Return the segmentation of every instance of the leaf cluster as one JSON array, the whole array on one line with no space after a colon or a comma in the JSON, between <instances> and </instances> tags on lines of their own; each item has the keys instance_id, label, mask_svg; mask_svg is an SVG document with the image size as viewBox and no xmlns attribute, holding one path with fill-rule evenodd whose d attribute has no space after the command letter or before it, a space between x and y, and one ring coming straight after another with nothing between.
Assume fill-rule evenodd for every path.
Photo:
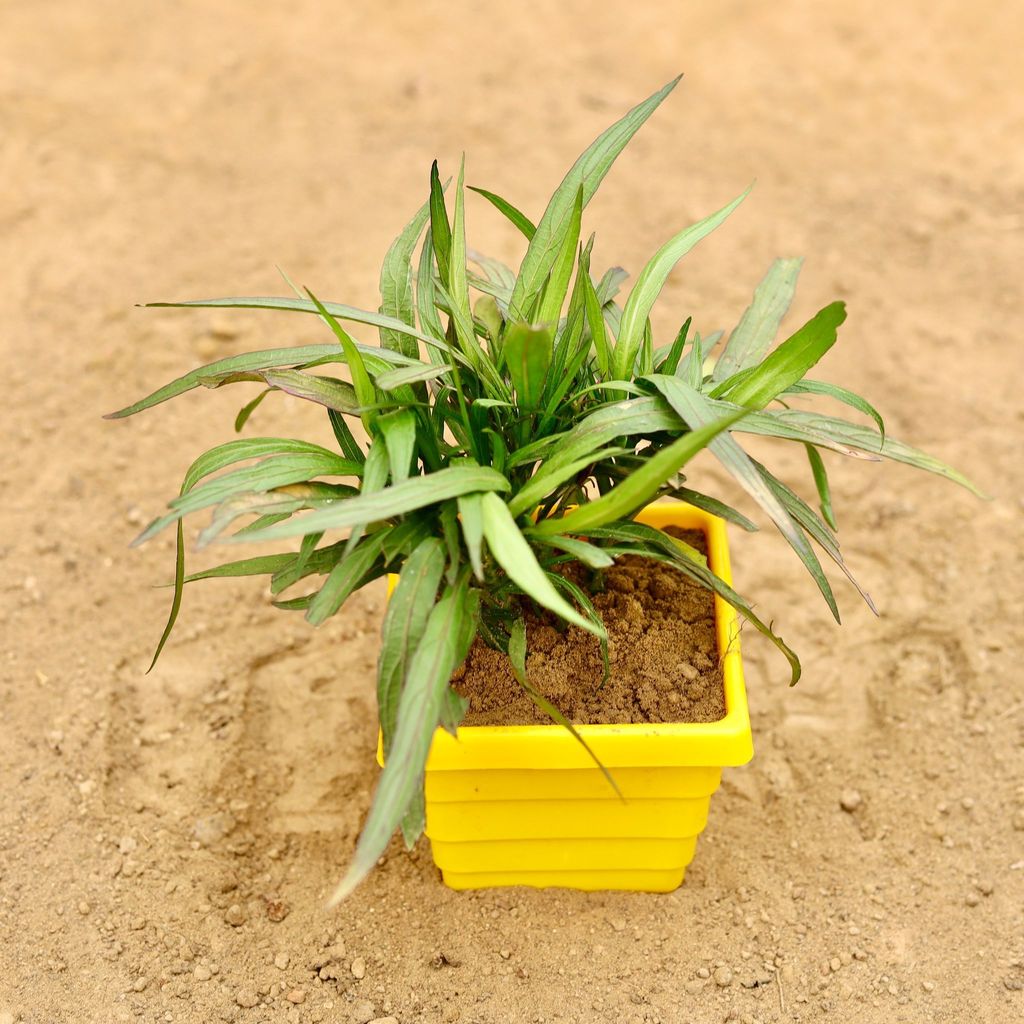
<instances>
[{"instance_id":1,"label":"leaf cluster","mask_svg":"<svg viewBox=\"0 0 1024 1024\"><path fill-rule=\"evenodd\" d=\"M583 235L582 215L617 155L677 83L670 82L601 134L568 171L536 224L503 197L473 188L524 236L525 254L517 271L468 248L463 167L450 194L433 165L426 200L391 245L382 266L378 312L322 301L309 291L284 298L229 298L154 305L275 309L317 316L330 333L325 343L236 355L199 367L112 416L126 417L198 388L255 382L261 389L237 415L240 432L264 397L278 392L325 408L338 450L292 438L237 438L200 455L187 471L179 494L138 539L139 544L169 526L178 530L174 599L157 657L178 617L184 584L213 577L267 575L276 604L319 624L335 614L355 591L387 573L398 577L383 623L378 673L379 711L386 763L366 827L337 899L363 879L399 826L410 844L424 829L423 768L436 727L456 730L466 706L448 683L476 637L508 654L525 689L555 721L573 728L527 680L524 600L597 637L606 653L606 631L587 593L561 572L566 562L578 561L598 575L622 554L641 555L666 564L720 595L783 652L797 681L800 662L769 625L688 546L634 520L638 512L658 498L682 499L752 531L748 516L688 483L682 471L694 456L708 448L792 545L838 621L839 612L819 554L850 576L839 549L823 450L864 459L892 458L971 486L957 471L886 435L882 418L865 400L840 387L806 376L835 342L845 309L832 302L778 345L774 343L794 293L800 260L776 260L730 336L702 335L686 320L670 344L656 345L649 314L677 261L732 213L747 193L666 240L622 298L625 272L615 266L597 275L590 265L595 237ZM745 433L775 437L804 446L820 501L817 511L742 448ZM283 542L282 550L186 575L182 519L207 508L213 511L198 543ZM808 395L827 396L866 418L867 423L791 408L791 401ZM348 332L353 324L379 330L379 345L360 344ZM345 366L348 380L329 372Z\"/></svg>"}]
</instances>

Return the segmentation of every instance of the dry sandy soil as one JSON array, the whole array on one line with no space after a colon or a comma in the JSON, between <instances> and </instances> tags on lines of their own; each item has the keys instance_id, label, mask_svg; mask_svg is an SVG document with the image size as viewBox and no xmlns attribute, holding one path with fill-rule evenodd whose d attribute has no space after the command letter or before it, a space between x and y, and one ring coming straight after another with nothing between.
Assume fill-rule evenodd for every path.
<instances>
[{"instance_id":1,"label":"dry sandy soil","mask_svg":"<svg viewBox=\"0 0 1024 1024\"><path fill-rule=\"evenodd\" d=\"M454 1022L1006 1022L1024 1017L1024 766L1020 280L1024 257L1019 4L913 3L516 4L514 15L483 4L9 2L0 2L0 257L3 267L4 439L0 484L0 1024L67 1022ZM373 672L381 590L364 594L319 633L271 608L259 584L214 581L188 592L181 630L155 673L143 675L166 610L170 540L129 552L127 542L172 492L194 452L227 438L246 387L194 395L133 421L106 423L99 416L215 355L323 337L312 320L133 309L141 300L280 291L274 263L328 297L374 307L378 259L423 194L434 155L450 171L465 148L472 180L504 192L535 216L569 162L601 128L680 69L688 77L614 169L588 218L600 236L596 259L634 269L670 231L716 208L757 177L752 199L671 278L656 326L664 333L691 310L704 331L733 324L771 257L808 256L794 322L840 296L851 315L822 374L872 396L892 430L971 472L992 502L901 467L832 461L844 550L882 611L876 620L844 586L845 627L837 629L783 544L767 532L735 538L736 579L804 655L805 680L790 692L781 659L752 637L746 648L758 756L749 768L728 771L684 888L669 896L507 890L458 895L441 887L424 847L409 858L395 845L371 880L336 913L322 905L351 850L375 782ZM261 407L252 430L323 435L320 416L285 400ZM482 202L472 204L470 232L477 246L514 260L517 239ZM792 452L774 461L789 474L805 472ZM846 790L861 796L851 813L839 805ZM729 490L716 467L699 473Z\"/></svg>"}]
</instances>

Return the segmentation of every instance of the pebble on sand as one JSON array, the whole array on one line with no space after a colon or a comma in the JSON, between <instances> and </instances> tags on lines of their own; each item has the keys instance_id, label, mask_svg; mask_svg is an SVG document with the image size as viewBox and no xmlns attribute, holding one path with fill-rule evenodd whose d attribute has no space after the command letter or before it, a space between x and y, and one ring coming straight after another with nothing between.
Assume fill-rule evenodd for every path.
<instances>
[{"instance_id":1,"label":"pebble on sand","mask_svg":"<svg viewBox=\"0 0 1024 1024\"><path fill-rule=\"evenodd\" d=\"M237 904L232 904L225 913L224 920L233 927L240 927L245 921L245 915L241 907Z\"/></svg>"},{"instance_id":2,"label":"pebble on sand","mask_svg":"<svg viewBox=\"0 0 1024 1024\"><path fill-rule=\"evenodd\" d=\"M259 1002L259 998L255 991L251 989L242 988L236 993L235 1002L240 1006L244 1008L251 1008L256 1006Z\"/></svg>"},{"instance_id":3,"label":"pebble on sand","mask_svg":"<svg viewBox=\"0 0 1024 1024\"><path fill-rule=\"evenodd\" d=\"M277 953L274 959L274 965L280 970L285 970L288 968L290 961L290 956L285 950Z\"/></svg>"},{"instance_id":4,"label":"pebble on sand","mask_svg":"<svg viewBox=\"0 0 1024 1024\"><path fill-rule=\"evenodd\" d=\"M862 805L863 801L861 793L855 789L846 789L841 794L839 803L842 810L848 813L853 813Z\"/></svg>"},{"instance_id":5,"label":"pebble on sand","mask_svg":"<svg viewBox=\"0 0 1024 1024\"><path fill-rule=\"evenodd\" d=\"M350 968L352 976L357 980L360 980L364 978L366 973L366 968L365 959L362 957L356 957L352 962Z\"/></svg>"},{"instance_id":6,"label":"pebble on sand","mask_svg":"<svg viewBox=\"0 0 1024 1024\"><path fill-rule=\"evenodd\" d=\"M719 966L714 972L713 977L716 984L721 987L727 987L732 983L733 977L732 971L727 966Z\"/></svg>"}]
</instances>

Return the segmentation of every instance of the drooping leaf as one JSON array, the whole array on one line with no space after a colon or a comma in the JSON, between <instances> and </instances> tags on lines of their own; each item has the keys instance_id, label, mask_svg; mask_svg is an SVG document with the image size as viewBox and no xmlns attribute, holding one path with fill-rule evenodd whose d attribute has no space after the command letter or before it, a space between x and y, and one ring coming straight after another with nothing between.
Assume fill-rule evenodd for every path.
<instances>
[{"instance_id":1,"label":"drooping leaf","mask_svg":"<svg viewBox=\"0 0 1024 1024\"><path fill-rule=\"evenodd\" d=\"M287 485L311 480L319 476L352 476L361 473L361 467L323 449L318 450L276 455L251 466L229 472L201 486L189 489L170 502L171 511L156 519L132 542L134 547L140 545L165 528L188 514L217 504L244 491L267 491Z\"/></svg>"},{"instance_id":2,"label":"drooping leaf","mask_svg":"<svg viewBox=\"0 0 1024 1024\"><path fill-rule=\"evenodd\" d=\"M531 548L509 511L504 501L493 492L482 495L481 504L484 536L493 557L509 577L522 591L539 604L571 623L580 627L600 638L606 636L603 627L598 627L579 613L560 596L546 576Z\"/></svg>"},{"instance_id":3,"label":"drooping leaf","mask_svg":"<svg viewBox=\"0 0 1024 1024\"><path fill-rule=\"evenodd\" d=\"M225 358L192 370L135 403L104 417L108 419L124 418L153 407L201 386L204 380L239 373L257 374L267 369L302 366L329 361L344 362L344 355L336 345L321 344L260 351ZM365 356L364 346L357 346ZM371 348L368 353L380 351ZM262 380L259 376L248 379Z\"/></svg>"},{"instance_id":4,"label":"drooping leaf","mask_svg":"<svg viewBox=\"0 0 1024 1024\"><path fill-rule=\"evenodd\" d=\"M814 446L809 444L805 446L819 498L821 511L824 519L831 529L837 529L832 503L830 487L826 468L819 452Z\"/></svg>"},{"instance_id":5,"label":"drooping leaf","mask_svg":"<svg viewBox=\"0 0 1024 1024\"><path fill-rule=\"evenodd\" d=\"M771 518L808 570L826 601L837 623L840 618L833 592L817 558L806 537L765 482L747 454L731 436L724 434L712 439L708 446L726 469ZM692 429L717 422L717 412L706 397L676 377L652 374L648 379L654 384L678 414L689 424Z\"/></svg>"},{"instance_id":6,"label":"drooping leaf","mask_svg":"<svg viewBox=\"0 0 1024 1024\"><path fill-rule=\"evenodd\" d=\"M813 394L832 398L858 411L871 418L877 425L880 437L880 449L885 438L885 427L883 419L877 409L860 396L845 388L830 383L804 379L789 385L782 397L796 394Z\"/></svg>"},{"instance_id":7,"label":"drooping leaf","mask_svg":"<svg viewBox=\"0 0 1024 1024\"><path fill-rule=\"evenodd\" d=\"M240 409L234 422L234 428L236 433L240 433L254 411L272 389L268 388L260 392Z\"/></svg>"},{"instance_id":8,"label":"drooping leaf","mask_svg":"<svg viewBox=\"0 0 1024 1024\"><path fill-rule=\"evenodd\" d=\"M454 465L431 474L415 477L372 494L364 494L338 503L331 508L309 513L250 536L250 540L268 540L301 535L315 531L340 528L379 521L476 491L507 491L510 487L508 480L492 468L472 465Z\"/></svg>"},{"instance_id":9,"label":"drooping leaf","mask_svg":"<svg viewBox=\"0 0 1024 1024\"><path fill-rule=\"evenodd\" d=\"M397 584L389 599L382 627L380 652L378 662L377 692L379 715L385 758L391 752L399 700L408 660L419 644L430 612L434 605L445 563L444 548L439 540L431 537L413 550L402 568Z\"/></svg>"},{"instance_id":10,"label":"drooping leaf","mask_svg":"<svg viewBox=\"0 0 1024 1024\"><path fill-rule=\"evenodd\" d=\"M465 574L456 585L446 587L443 596L431 610L421 639L409 663L397 713L397 723L390 755L386 760L368 818L348 869L329 902L334 906L347 896L371 870L405 815L417 791L421 789L424 766L441 713L451 675L465 657L474 634L479 613L479 592L469 588Z\"/></svg>"},{"instance_id":11,"label":"drooping leaf","mask_svg":"<svg viewBox=\"0 0 1024 1024\"><path fill-rule=\"evenodd\" d=\"M519 683L534 702L552 721L566 729L570 734L583 748L601 772L617 795L622 799L623 795L611 774L573 724L554 704L531 684L528 678L526 666L527 643L525 621L519 616L511 623L508 651L509 659L514 673Z\"/></svg>"},{"instance_id":12,"label":"drooping leaf","mask_svg":"<svg viewBox=\"0 0 1024 1024\"><path fill-rule=\"evenodd\" d=\"M356 396L355 389L347 382L334 378L308 374L298 370L266 370L261 375L268 384L292 396L304 399L338 412L353 414L359 409L360 403Z\"/></svg>"}]
</instances>

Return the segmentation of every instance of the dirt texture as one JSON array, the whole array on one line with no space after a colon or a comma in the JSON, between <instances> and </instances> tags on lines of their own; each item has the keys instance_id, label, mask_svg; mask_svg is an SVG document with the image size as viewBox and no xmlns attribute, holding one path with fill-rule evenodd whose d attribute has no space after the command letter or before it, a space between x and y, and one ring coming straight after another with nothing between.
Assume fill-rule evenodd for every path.
<instances>
[{"instance_id":1,"label":"dirt texture","mask_svg":"<svg viewBox=\"0 0 1024 1024\"><path fill-rule=\"evenodd\" d=\"M582 588L602 587L592 601L608 632L609 675L605 680L599 641L579 627L562 628L549 614L540 615L526 607L528 654L526 668L528 683L573 723L713 722L726 714L723 681L715 631L713 594L666 565L626 555L595 579L590 571L574 563L562 570ZM456 674L456 690L470 701L464 723L471 725L551 724L551 717L529 696L515 676L507 656L476 639L464 666ZM708 546L701 530L667 529L706 556Z\"/></svg>"},{"instance_id":2,"label":"dirt texture","mask_svg":"<svg viewBox=\"0 0 1024 1024\"><path fill-rule=\"evenodd\" d=\"M323 4L58 2L0 3L0 255L3 267L3 455L0 477L0 1022L130 1024L368 1022L715 1024L722 1022L1006 1022L1024 1017L1024 473L1020 398L1024 171L1020 132L1022 5L925 2L634 4ZM231 437L232 419L255 385L200 392L123 423L99 416L217 355L325 339L315 318L134 309L138 301L283 291L274 263L322 296L376 308L379 259L425 195L431 159L453 174L465 149L469 180L503 193L535 218L570 161L617 115L682 69L688 76L613 169L585 220L599 234L593 262L638 268L668 236L758 182L746 203L671 276L653 322L666 338L690 312L702 333L734 325L772 257L807 256L791 328L838 296L851 314L817 374L871 396L890 431L964 468L994 497L989 503L913 470L828 457L844 553L882 612L877 619L837 580L845 625L838 629L785 543L770 531L731 535L735 582L804 656L804 680L790 691L782 658L748 630L743 643L757 754L751 766L726 772L684 887L671 895L514 890L459 894L440 887L425 844L408 857L395 843L372 878L334 913L323 904L352 850L376 780L373 678L383 587L373 587L319 632L274 609L255 580L199 582L187 590L180 629L154 673L144 674L167 609L171 537L131 551L127 542L174 492L195 453ZM262 404L245 430L331 440L319 411L282 398ZM522 240L481 199L467 210L473 245L518 260ZM811 496L804 453L757 443L759 457ZM710 458L692 464L693 482L751 509Z\"/></svg>"}]
</instances>

